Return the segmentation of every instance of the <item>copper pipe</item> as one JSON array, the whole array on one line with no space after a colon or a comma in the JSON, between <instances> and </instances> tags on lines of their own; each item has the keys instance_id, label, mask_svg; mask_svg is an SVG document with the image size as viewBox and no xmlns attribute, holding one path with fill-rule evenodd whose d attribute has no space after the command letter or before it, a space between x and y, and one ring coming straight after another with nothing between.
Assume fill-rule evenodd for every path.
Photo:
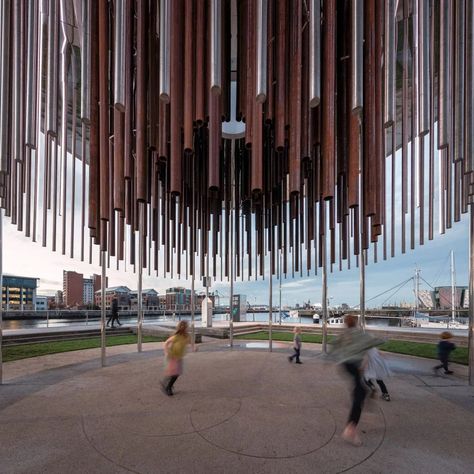
<instances>
[{"instance_id":1,"label":"copper pipe","mask_svg":"<svg viewBox=\"0 0 474 474\"><path fill-rule=\"evenodd\" d=\"M195 75L194 60L194 48L193 27L194 23L193 14L193 0L186 0L185 5L185 25L184 66L184 147L184 152L189 154L193 149L193 132L194 104L193 100L194 94L194 79Z\"/></svg>"},{"instance_id":2,"label":"copper pipe","mask_svg":"<svg viewBox=\"0 0 474 474\"><path fill-rule=\"evenodd\" d=\"M286 117L287 73L287 36L288 38L287 29L288 20L287 11L287 4L286 0L279 0L277 3L277 21L276 42L275 46L276 50L276 84L275 123L275 140L277 150L281 152L285 147L285 135Z\"/></svg>"}]
</instances>

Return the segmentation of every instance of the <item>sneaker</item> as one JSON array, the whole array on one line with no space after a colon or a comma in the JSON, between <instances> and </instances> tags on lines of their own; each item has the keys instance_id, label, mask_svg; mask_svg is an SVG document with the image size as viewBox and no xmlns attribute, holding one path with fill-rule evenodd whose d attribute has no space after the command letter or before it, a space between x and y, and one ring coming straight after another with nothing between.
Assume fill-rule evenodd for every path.
<instances>
[{"instance_id":1,"label":"sneaker","mask_svg":"<svg viewBox=\"0 0 474 474\"><path fill-rule=\"evenodd\" d=\"M453 374L454 372L450 370L447 370L443 373L448 374Z\"/></svg>"},{"instance_id":2,"label":"sneaker","mask_svg":"<svg viewBox=\"0 0 474 474\"><path fill-rule=\"evenodd\" d=\"M386 401L390 401L391 399L389 394L387 393L383 394L382 393L382 398Z\"/></svg>"},{"instance_id":3,"label":"sneaker","mask_svg":"<svg viewBox=\"0 0 474 474\"><path fill-rule=\"evenodd\" d=\"M296 361L296 364L302 364L302 362L300 361Z\"/></svg>"}]
</instances>

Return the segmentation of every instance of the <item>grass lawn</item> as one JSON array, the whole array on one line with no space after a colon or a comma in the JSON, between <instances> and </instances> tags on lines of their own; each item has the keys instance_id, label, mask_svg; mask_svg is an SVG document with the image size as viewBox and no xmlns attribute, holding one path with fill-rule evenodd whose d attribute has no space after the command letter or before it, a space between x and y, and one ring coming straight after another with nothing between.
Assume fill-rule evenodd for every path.
<instances>
[{"instance_id":1,"label":"grass lawn","mask_svg":"<svg viewBox=\"0 0 474 474\"><path fill-rule=\"evenodd\" d=\"M433 359L437 359L437 349L436 344L426 343L420 343L408 341L390 340L380 346L379 349L384 351L409 355ZM458 347L451 355L450 361L466 365L468 364L468 347ZM255 333L235 336L239 339L260 340L268 340L268 332L263 331ZM302 343L322 343L322 335L318 334L306 334L302 333ZM293 333L287 332L277 332L273 331L273 340L280 341L293 341ZM332 340L335 336L329 336L328 341Z\"/></svg>"},{"instance_id":2,"label":"grass lawn","mask_svg":"<svg viewBox=\"0 0 474 474\"><path fill-rule=\"evenodd\" d=\"M51 354L94 348L99 348L101 343L100 337L95 337L86 339L59 341L11 346L3 347L3 361L5 362ZM112 346L137 343L137 335L122 335L120 336L107 336L106 340L107 346ZM143 343L164 341L166 338L162 337L148 336L143 336Z\"/></svg>"}]
</instances>

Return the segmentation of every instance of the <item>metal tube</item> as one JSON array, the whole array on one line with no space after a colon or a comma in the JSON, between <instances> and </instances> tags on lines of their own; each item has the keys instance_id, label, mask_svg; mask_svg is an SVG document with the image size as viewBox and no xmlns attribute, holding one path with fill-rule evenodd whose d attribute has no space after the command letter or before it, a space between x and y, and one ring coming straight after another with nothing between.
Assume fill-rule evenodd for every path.
<instances>
[{"instance_id":1,"label":"metal tube","mask_svg":"<svg viewBox=\"0 0 474 474\"><path fill-rule=\"evenodd\" d=\"M8 139L6 131L8 130L8 124L11 120L9 109L10 85L10 79L9 81L11 62L10 44L11 10L11 4L10 0L0 1L0 59L1 63L0 74L0 161L0 172L8 172Z\"/></svg>"},{"instance_id":2,"label":"metal tube","mask_svg":"<svg viewBox=\"0 0 474 474\"><path fill-rule=\"evenodd\" d=\"M105 307L106 299L106 252L101 250L101 266L102 270L101 279L101 319L100 323L101 337L101 366L104 367L106 366L106 305Z\"/></svg>"},{"instance_id":3,"label":"metal tube","mask_svg":"<svg viewBox=\"0 0 474 474\"><path fill-rule=\"evenodd\" d=\"M4 212L2 208L0 208L0 385L4 384L3 383L3 355L2 353L3 349L2 345L3 339L3 212Z\"/></svg>"},{"instance_id":4,"label":"metal tube","mask_svg":"<svg viewBox=\"0 0 474 474\"><path fill-rule=\"evenodd\" d=\"M396 58L395 29L395 0L385 0L385 31L384 54L385 58L384 71L384 90L385 88L384 98L385 102L384 107L384 124L387 128L392 125L394 121L394 116L396 96L395 91Z\"/></svg>"},{"instance_id":5,"label":"metal tube","mask_svg":"<svg viewBox=\"0 0 474 474\"><path fill-rule=\"evenodd\" d=\"M38 7L36 2L28 2L28 20L27 55L26 59L27 63L26 92L26 116L25 120L26 134L25 143L34 149L36 147L37 131L36 99L37 85L37 70L36 63L39 55L37 50L38 44Z\"/></svg>"},{"instance_id":6,"label":"metal tube","mask_svg":"<svg viewBox=\"0 0 474 474\"><path fill-rule=\"evenodd\" d=\"M465 3L462 1L457 1L455 7L454 49L454 81L453 96L454 106L453 117L454 123L452 128L453 132L454 155L453 156L455 162L464 159L464 113L465 91L465 48L466 44L465 23Z\"/></svg>"},{"instance_id":7,"label":"metal tube","mask_svg":"<svg viewBox=\"0 0 474 474\"><path fill-rule=\"evenodd\" d=\"M257 59L256 82L256 98L257 102L262 103L266 101L267 93L267 41L268 43L267 34L267 23L268 9L267 0L257 0Z\"/></svg>"},{"instance_id":8,"label":"metal tube","mask_svg":"<svg viewBox=\"0 0 474 474\"><path fill-rule=\"evenodd\" d=\"M271 353L273 348L272 341L272 322L273 324L272 317L273 313L272 308L273 277L272 273L273 269L272 267L273 255L273 246L272 244L269 253L270 260L269 271L269 350ZM272 193L270 190L269 222L269 231L268 238L271 243L272 239L270 235L272 231L273 226L272 225Z\"/></svg>"},{"instance_id":9,"label":"metal tube","mask_svg":"<svg viewBox=\"0 0 474 474\"><path fill-rule=\"evenodd\" d=\"M357 111L361 109L363 105L363 58L364 36L364 0L352 0L351 8L352 36L352 49L351 53L352 69L354 76L353 81L352 96L351 100L352 104L352 110Z\"/></svg>"},{"instance_id":10,"label":"metal tube","mask_svg":"<svg viewBox=\"0 0 474 474\"><path fill-rule=\"evenodd\" d=\"M439 85L438 124L439 129L438 134L438 148L443 148L448 145L450 135L449 130L451 107L451 73L451 39L450 41L451 30L450 19L452 15L451 11L453 2L450 0L439 0L440 13L439 38L440 49L439 56Z\"/></svg>"},{"instance_id":11,"label":"metal tube","mask_svg":"<svg viewBox=\"0 0 474 474\"><path fill-rule=\"evenodd\" d=\"M48 32L47 36L48 40L47 61L46 99L46 119L45 132L51 132L56 135L57 118L58 74L58 16L57 1L49 1L48 22Z\"/></svg>"},{"instance_id":12,"label":"metal tube","mask_svg":"<svg viewBox=\"0 0 474 474\"><path fill-rule=\"evenodd\" d=\"M362 248L361 251L361 258L359 259L360 279L360 300L359 304L360 314L360 324L361 328L365 331L366 324L365 317L365 266L366 250Z\"/></svg>"},{"instance_id":13,"label":"metal tube","mask_svg":"<svg viewBox=\"0 0 474 474\"><path fill-rule=\"evenodd\" d=\"M210 53L211 57L210 72L210 89L212 92L220 94L222 85L222 58L221 54L222 48L222 29L221 0L211 0L210 24L211 32L211 49Z\"/></svg>"},{"instance_id":14,"label":"metal tube","mask_svg":"<svg viewBox=\"0 0 474 474\"><path fill-rule=\"evenodd\" d=\"M309 66L309 107L313 108L319 105L321 97L321 4L320 6L321 0L311 0L310 11L310 16L309 45L310 49Z\"/></svg>"},{"instance_id":15,"label":"metal tube","mask_svg":"<svg viewBox=\"0 0 474 474\"><path fill-rule=\"evenodd\" d=\"M139 237L138 235L139 243L138 273L137 292L137 346L138 352L142 352L142 338L143 316L143 307L142 303L143 293L142 289L143 277L144 244L144 234L145 212L145 202L139 202Z\"/></svg>"},{"instance_id":16,"label":"metal tube","mask_svg":"<svg viewBox=\"0 0 474 474\"><path fill-rule=\"evenodd\" d=\"M91 27L90 22L90 0L82 0L82 19L81 42L81 119L87 122L90 118L90 74L91 70L90 49L91 45L90 38L90 31Z\"/></svg>"},{"instance_id":17,"label":"metal tube","mask_svg":"<svg viewBox=\"0 0 474 474\"><path fill-rule=\"evenodd\" d=\"M125 9L126 5L126 0L115 0L115 21L114 44L114 106L120 110L123 111L125 107L125 38L125 17L126 13Z\"/></svg>"},{"instance_id":18,"label":"metal tube","mask_svg":"<svg viewBox=\"0 0 474 474\"><path fill-rule=\"evenodd\" d=\"M470 204L470 230L469 253L469 329L468 333L469 361L469 385L474 386L474 204Z\"/></svg>"},{"instance_id":19,"label":"metal tube","mask_svg":"<svg viewBox=\"0 0 474 474\"><path fill-rule=\"evenodd\" d=\"M159 74L159 94L160 100L166 103L170 102L170 46L171 48L170 39L170 0L160 0L160 50L159 65L160 69Z\"/></svg>"},{"instance_id":20,"label":"metal tube","mask_svg":"<svg viewBox=\"0 0 474 474\"><path fill-rule=\"evenodd\" d=\"M419 61L418 66L418 91L419 95L418 120L418 130L420 135L428 134L430 127L430 96L431 98L430 88L430 4L429 0L418 0L418 57Z\"/></svg>"},{"instance_id":21,"label":"metal tube","mask_svg":"<svg viewBox=\"0 0 474 474\"><path fill-rule=\"evenodd\" d=\"M231 145L231 204L230 227L230 299L229 308L230 312L229 325L229 329L230 347L233 348L233 330L234 314L233 310L234 290L234 266L235 262L234 249L234 240L235 200L235 139Z\"/></svg>"},{"instance_id":22,"label":"metal tube","mask_svg":"<svg viewBox=\"0 0 474 474\"><path fill-rule=\"evenodd\" d=\"M328 315L327 292L327 258L326 231L324 234L320 236L322 245L322 310L323 321L322 330L322 350L325 355L327 352L327 346L328 326L327 328L328 320ZM323 212L326 213L325 208Z\"/></svg>"}]
</instances>

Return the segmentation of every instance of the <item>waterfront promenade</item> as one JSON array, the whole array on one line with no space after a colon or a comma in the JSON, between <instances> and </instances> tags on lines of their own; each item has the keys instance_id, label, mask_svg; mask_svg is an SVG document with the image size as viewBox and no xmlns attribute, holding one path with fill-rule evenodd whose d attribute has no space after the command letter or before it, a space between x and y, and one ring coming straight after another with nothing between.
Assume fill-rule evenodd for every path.
<instances>
[{"instance_id":1,"label":"waterfront promenade","mask_svg":"<svg viewBox=\"0 0 474 474\"><path fill-rule=\"evenodd\" d=\"M69 473L173 472L220 473L357 472L362 473L397 472L463 473L471 471L474 463L471 434L474 423L474 389L467 385L467 368L454 365L455 375L451 377L434 377L430 371L434 361L390 354L387 358L396 375L388 383L393 401L369 400L360 425L364 444L361 448L348 445L340 437L349 408L349 383L333 365L322 358L319 345L304 345L302 366L287 363L289 344L275 343L272 354L265 350L265 343L238 341L232 351L228 346L228 341L205 339L198 351L187 355L184 376L177 381L175 397L165 397L158 386L163 364L162 343L146 344L140 355L134 345L108 348L108 367L100 368L99 350L95 349L47 356L4 364L5 384L0 387L0 473Z\"/></svg>"}]
</instances>

